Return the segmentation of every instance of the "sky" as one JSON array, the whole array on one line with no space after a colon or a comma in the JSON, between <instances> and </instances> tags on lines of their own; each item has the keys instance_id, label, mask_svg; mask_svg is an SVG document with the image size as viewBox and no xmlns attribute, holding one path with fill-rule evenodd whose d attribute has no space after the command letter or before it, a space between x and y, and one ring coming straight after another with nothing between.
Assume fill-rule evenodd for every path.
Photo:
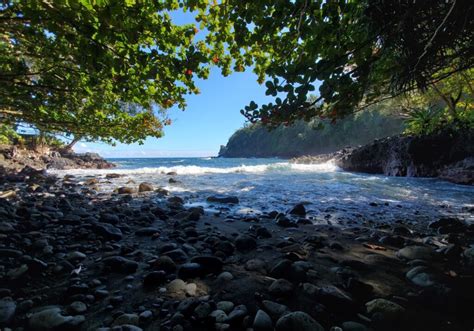
<instances>
[{"instance_id":1,"label":"sky","mask_svg":"<svg viewBox=\"0 0 474 331\"><path fill-rule=\"evenodd\" d=\"M169 110L169 117L172 121L171 125L164 128L165 137L159 138L148 138L143 145L133 144L127 145L118 143L115 147L102 143L78 142L74 148L76 152L96 152L105 157L188 157L217 156L220 146L226 144L229 138L235 131L243 126L245 119L240 113L240 109L244 108L252 100L259 104L273 99L265 95L266 86L257 84L257 76L249 70L242 73L234 73L227 77L223 77L218 68L214 68L207 80L198 80L196 85L202 92L197 95L191 95L187 97L187 107L185 111L181 111L177 107Z\"/></svg>"}]
</instances>

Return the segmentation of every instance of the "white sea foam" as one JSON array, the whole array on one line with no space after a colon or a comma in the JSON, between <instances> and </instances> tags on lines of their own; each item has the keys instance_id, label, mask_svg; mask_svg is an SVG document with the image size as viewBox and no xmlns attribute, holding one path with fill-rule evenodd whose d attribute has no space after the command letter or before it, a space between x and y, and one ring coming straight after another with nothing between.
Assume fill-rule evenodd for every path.
<instances>
[{"instance_id":1,"label":"white sea foam","mask_svg":"<svg viewBox=\"0 0 474 331\"><path fill-rule=\"evenodd\" d=\"M232 167L223 168L215 167L202 167L193 165L165 167L146 167L134 169L90 169L64 170L50 170L50 173L61 175L69 174L78 175L97 175L113 173L117 173L127 175L154 174L165 174L169 172L175 172L179 175L192 175L215 174L244 173L289 172L334 172L339 170L332 160L321 164L297 164L285 162L257 165L243 165Z\"/></svg>"}]
</instances>

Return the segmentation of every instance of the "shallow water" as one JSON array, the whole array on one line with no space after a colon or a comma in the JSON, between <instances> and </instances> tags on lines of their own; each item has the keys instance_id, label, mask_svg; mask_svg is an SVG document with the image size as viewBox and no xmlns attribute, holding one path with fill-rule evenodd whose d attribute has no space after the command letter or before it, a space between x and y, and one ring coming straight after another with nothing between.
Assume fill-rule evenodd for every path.
<instances>
[{"instance_id":1,"label":"shallow water","mask_svg":"<svg viewBox=\"0 0 474 331\"><path fill-rule=\"evenodd\" d=\"M313 165L291 164L285 160L275 159L261 159L187 158L133 158L129 159L109 159L117 164L117 168L104 170L84 170L50 171L59 175L71 174L79 177L94 176L104 176L109 173L118 173L126 176L101 185L101 190L110 191L126 184L130 180L140 183L145 181L168 190L173 194L184 197L189 205L202 205L210 209L219 207L206 204L204 199L213 194L237 195L240 200L240 205L234 208L234 212L251 213L274 210L283 211L300 202L307 202L310 213L316 218L323 217L325 213L333 213L337 211L345 211L344 218L359 218L361 213L375 219L405 217L409 214L421 219L437 214L456 213L474 221L473 215L468 212L474 205L474 187L458 185L435 179L425 178L407 178L351 173L342 171L331 162ZM169 184L170 177L180 180L180 184ZM172 171L176 172L178 176L170 176L165 174ZM378 206L369 206L374 202Z\"/></svg>"}]
</instances>

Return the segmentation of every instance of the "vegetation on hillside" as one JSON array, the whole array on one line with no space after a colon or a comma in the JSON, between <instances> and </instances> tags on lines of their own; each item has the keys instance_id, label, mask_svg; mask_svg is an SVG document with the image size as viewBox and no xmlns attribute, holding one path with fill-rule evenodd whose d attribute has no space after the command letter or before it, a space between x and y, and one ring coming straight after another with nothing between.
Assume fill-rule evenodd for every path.
<instances>
[{"instance_id":1,"label":"vegetation on hillside","mask_svg":"<svg viewBox=\"0 0 474 331\"><path fill-rule=\"evenodd\" d=\"M403 120L400 116L395 116L377 108L350 115L344 119L332 124L327 120L314 119L308 122L301 120L289 126L281 125L271 131L259 123L249 124L234 133L230 138L226 146L222 146L219 155L225 157L292 157L306 155L314 155L333 152L348 146L356 146L365 144L375 139L401 133L404 127Z\"/></svg>"}]
</instances>

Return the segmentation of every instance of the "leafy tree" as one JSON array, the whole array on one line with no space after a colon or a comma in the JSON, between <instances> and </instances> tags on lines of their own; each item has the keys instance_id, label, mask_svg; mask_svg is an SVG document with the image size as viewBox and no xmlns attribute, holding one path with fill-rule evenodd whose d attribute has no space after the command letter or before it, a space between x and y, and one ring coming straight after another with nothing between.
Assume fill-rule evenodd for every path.
<instances>
[{"instance_id":1,"label":"leafy tree","mask_svg":"<svg viewBox=\"0 0 474 331\"><path fill-rule=\"evenodd\" d=\"M186 94L200 93L194 79L208 77L210 66L218 65L224 75L250 67L257 73L259 81L266 84L267 94L275 96L275 103L259 106L252 101L243 112L248 119L272 126L320 116L336 119L350 114L361 104L368 105L388 95L392 96L415 89L425 89L457 72L473 66L474 18L474 3L468 0L436 1L408 1L362 0L358 1L288 0L223 1L191 0L142 1L82 0L10 0L0 4L0 120L4 122L25 121L33 124L42 131L71 133L76 137L111 142L115 139L127 143L141 141L148 136L161 137L163 126L170 123L165 110L176 104L184 110ZM198 24L175 25L170 14L177 10L192 11ZM318 97L314 101L307 98L320 82Z\"/></svg>"},{"instance_id":2,"label":"leafy tree","mask_svg":"<svg viewBox=\"0 0 474 331\"><path fill-rule=\"evenodd\" d=\"M413 92L397 98L399 105L400 113L406 117L407 124L406 133L413 134L427 134L446 129L461 130L474 127L474 68L456 73L438 82L432 84L430 88L424 93Z\"/></svg>"},{"instance_id":3,"label":"leafy tree","mask_svg":"<svg viewBox=\"0 0 474 331\"><path fill-rule=\"evenodd\" d=\"M226 20L233 26L229 29L215 28L216 32L232 42L232 48L246 50L246 55L255 61L255 69L262 81L266 74L267 94L276 97L275 102L260 106L253 102L241 112L251 121L260 121L270 126L293 122L299 119L309 120L315 116L324 116L336 119L387 97L392 97L415 89L424 90L455 73L471 68L474 62L474 2L467 0L437 1L390 1L386 0L330 1L317 0L273 1L258 0L254 1L223 1L220 10L211 16L215 21ZM311 102L306 96L314 90L320 81L318 100ZM310 107L316 104L320 107Z\"/></svg>"},{"instance_id":4,"label":"leafy tree","mask_svg":"<svg viewBox=\"0 0 474 331\"><path fill-rule=\"evenodd\" d=\"M225 72L229 71L229 58L217 43L194 40L199 30L192 24L179 26L173 23L169 13L174 10L203 10L208 7L207 1L121 1L91 0L69 1L14 0L2 2L0 6L0 121L5 122L24 121L33 124L42 131L65 132L89 139L101 139L111 143L113 138L126 143L140 141L149 136L161 137L163 125L170 124L164 110L176 104L181 108L185 108L185 94L200 93L194 82L195 78L207 78L210 65L220 65Z\"/></svg>"}]
</instances>

